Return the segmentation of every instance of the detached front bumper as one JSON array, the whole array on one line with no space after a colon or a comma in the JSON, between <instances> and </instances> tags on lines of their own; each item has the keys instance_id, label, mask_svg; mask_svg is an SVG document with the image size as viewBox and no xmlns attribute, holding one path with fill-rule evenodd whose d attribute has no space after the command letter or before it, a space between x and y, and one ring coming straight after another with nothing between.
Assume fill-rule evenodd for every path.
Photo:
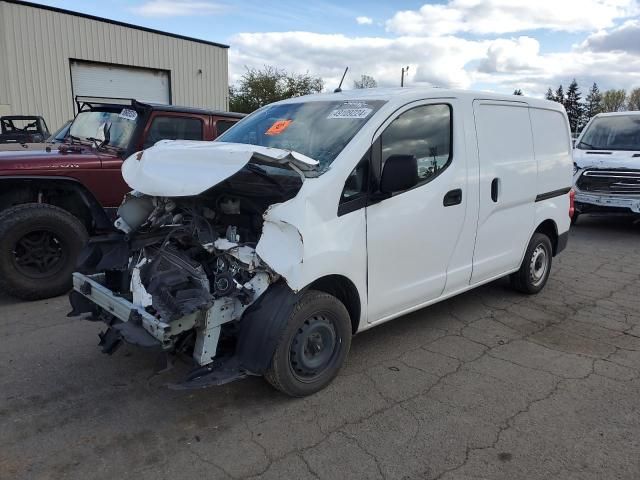
<instances>
[{"instance_id":1,"label":"detached front bumper","mask_svg":"<svg viewBox=\"0 0 640 480\"><path fill-rule=\"evenodd\" d=\"M196 312L167 323L157 318L141 307L135 305L127 299L117 295L103 285L104 274L86 275L75 272L73 276L73 290L70 294L70 302L73 309L69 316L76 316L86 312L91 314L90 320L102 320L110 327L100 334L100 345L104 353L112 354L123 341L140 347L156 349L163 354L164 361L160 365L167 365L168 354L176 352L176 347L182 333L193 330L196 335L193 359L197 367L189 374L184 382L173 386L177 388L201 388L206 386L223 384L247 376L247 372L241 368L236 358L216 358L217 348L221 325L231 320L230 314L232 307L230 299L216 299L213 306L205 312Z\"/></svg>"},{"instance_id":2,"label":"detached front bumper","mask_svg":"<svg viewBox=\"0 0 640 480\"><path fill-rule=\"evenodd\" d=\"M618 210L627 210L631 213L640 214L640 197L633 197L617 195L596 194L586 193L576 190L575 197L576 208L582 213L588 211L613 209Z\"/></svg>"},{"instance_id":3,"label":"detached front bumper","mask_svg":"<svg viewBox=\"0 0 640 480\"><path fill-rule=\"evenodd\" d=\"M122 322L137 326L143 330L149 338L144 341L142 346L170 346L166 336L171 333L171 325L159 320L149 313L142 307L138 307L125 298L117 296L110 290L100 283L104 278L104 274L86 275L75 272L73 276L73 290Z\"/></svg>"},{"instance_id":4,"label":"detached front bumper","mask_svg":"<svg viewBox=\"0 0 640 480\"><path fill-rule=\"evenodd\" d=\"M102 284L104 278L104 274L86 275L75 272L73 276L73 292L69 295L73 310L70 315L99 311L107 312L109 316L100 316L110 328L101 335L101 345L106 353L113 353L122 340L132 344L147 348L169 349L172 345L169 336L171 332L171 326L150 314L141 307L136 306L125 298L116 295Z\"/></svg>"}]
</instances>

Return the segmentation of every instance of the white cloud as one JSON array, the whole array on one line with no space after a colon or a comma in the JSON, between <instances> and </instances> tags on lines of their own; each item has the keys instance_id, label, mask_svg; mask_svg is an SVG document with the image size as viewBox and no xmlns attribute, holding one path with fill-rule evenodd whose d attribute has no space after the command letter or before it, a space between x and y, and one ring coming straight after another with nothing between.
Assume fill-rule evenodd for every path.
<instances>
[{"instance_id":1,"label":"white cloud","mask_svg":"<svg viewBox=\"0 0 640 480\"><path fill-rule=\"evenodd\" d=\"M445 4L425 4L418 10L407 10L398 12L386 22L386 30L399 34L429 36L467 32L479 34L498 34L540 29L572 32L596 30L612 26L614 20L631 16L638 13L638 0L450 0Z\"/></svg>"},{"instance_id":2,"label":"white cloud","mask_svg":"<svg viewBox=\"0 0 640 480\"><path fill-rule=\"evenodd\" d=\"M269 33L243 33L235 36L230 40L233 47L230 51L231 81L237 81L244 71L244 66L261 68L264 64L277 66L297 73L308 72L323 78L328 89L337 85L345 66L349 66L349 77L358 78L363 74L372 75L381 86L398 86L400 79L400 71L403 66L410 65L408 84L418 84L465 88L470 87L471 79L464 67L470 61L484 56L489 44L485 41L477 42L454 37L423 38L411 37L386 38L380 37L350 37L340 34L320 34L308 32L273 32Z\"/></svg>"},{"instance_id":3,"label":"white cloud","mask_svg":"<svg viewBox=\"0 0 640 480\"><path fill-rule=\"evenodd\" d=\"M582 43L581 47L585 49L599 52L610 51L633 52L640 54L640 20L631 20L618 27L608 31L604 30L599 31L591 35Z\"/></svg>"},{"instance_id":4,"label":"white cloud","mask_svg":"<svg viewBox=\"0 0 640 480\"><path fill-rule=\"evenodd\" d=\"M483 70L479 68L471 73L473 82L493 84L502 91L508 91L512 88L522 88L527 94L542 95L551 86L554 90L560 84L566 85L575 77L584 92L593 82L597 82L601 89L616 88L630 88L640 85L640 56L624 52L607 52L573 51L542 54L534 54L531 50L524 63L512 62L514 50L506 49L497 56L496 64L500 67L492 71ZM497 51L490 49L488 58Z\"/></svg>"},{"instance_id":5,"label":"white cloud","mask_svg":"<svg viewBox=\"0 0 640 480\"><path fill-rule=\"evenodd\" d=\"M209 1L175 0L149 0L141 5L133 8L132 11L143 16L153 17L176 16L191 16L206 15L218 13L224 9L221 5Z\"/></svg>"},{"instance_id":6,"label":"white cloud","mask_svg":"<svg viewBox=\"0 0 640 480\"><path fill-rule=\"evenodd\" d=\"M341 34L323 34L301 31L237 34L229 40L233 48L229 51L231 82L237 82L246 66L256 68L271 65L296 73L307 73L324 78L327 91L337 86L345 66L350 66L345 85L364 74L373 76L380 86L399 86L401 68L408 65L410 69L405 81L407 85L429 85L453 88L478 88L511 93L514 88L522 88L526 94L542 96L550 86L555 89L561 82L565 86L575 77L585 91L594 80L603 88L629 88L640 85L640 27L638 0L540 0L536 2L519 0L448 0L448 3L425 5L419 10L397 12L386 24L389 36L352 36ZM540 30L585 31L583 42L559 51L549 51L550 43L540 45L545 36L531 31ZM512 32L526 32L520 35L504 35Z\"/></svg>"},{"instance_id":7,"label":"white cloud","mask_svg":"<svg viewBox=\"0 0 640 480\"><path fill-rule=\"evenodd\" d=\"M362 25L370 25L373 23L373 19L371 17L363 16L357 16L356 19L357 24Z\"/></svg>"},{"instance_id":8,"label":"white cloud","mask_svg":"<svg viewBox=\"0 0 640 480\"><path fill-rule=\"evenodd\" d=\"M268 64L298 73L307 73L324 78L327 91L336 87L346 66L351 67L344 85L351 86L352 80L366 74L373 76L380 86L399 86L401 67L410 65L409 74L405 79L407 86L430 85L453 88L473 88L479 85L483 88L510 93L516 88L521 88L529 95L543 95L549 86L555 88L561 83L566 85L575 77L584 90L595 80L603 88L629 88L640 85L640 56L629 52L595 52L576 49L558 53L540 53L540 43L534 38L528 37L469 40L453 36L431 37L404 36L395 38L379 37L352 37L340 34L320 34L308 32L240 33L231 39L230 60L231 83L238 81L246 66L260 68Z\"/></svg>"},{"instance_id":9,"label":"white cloud","mask_svg":"<svg viewBox=\"0 0 640 480\"><path fill-rule=\"evenodd\" d=\"M477 69L481 72L486 73L525 72L531 72L543 70L543 66L539 56L540 44L534 37L522 36L516 39L497 39L492 41L486 52L486 56L480 62Z\"/></svg>"}]
</instances>

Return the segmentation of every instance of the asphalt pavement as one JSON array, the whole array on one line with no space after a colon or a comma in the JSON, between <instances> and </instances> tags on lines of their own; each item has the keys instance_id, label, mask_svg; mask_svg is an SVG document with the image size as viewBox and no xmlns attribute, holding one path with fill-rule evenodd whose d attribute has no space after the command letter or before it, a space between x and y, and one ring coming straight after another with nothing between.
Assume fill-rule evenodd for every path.
<instances>
[{"instance_id":1,"label":"asphalt pavement","mask_svg":"<svg viewBox=\"0 0 640 480\"><path fill-rule=\"evenodd\" d=\"M544 291L535 297L518 294L501 280L355 336L346 368L328 389L306 399L290 399L275 391L258 377L216 388L194 391L171 391L164 386L185 372L182 365L163 375L153 375L154 354L125 346L110 357L101 353L96 344L101 325L65 316L69 309L66 297L27 303L0 296L0 479L220 479L233 478L306 479L405 478L448 479L640 479L640 227L627 220L583 217L571 233L567 250L554 259L551 278Z\"/></svg>"}]
</instances>

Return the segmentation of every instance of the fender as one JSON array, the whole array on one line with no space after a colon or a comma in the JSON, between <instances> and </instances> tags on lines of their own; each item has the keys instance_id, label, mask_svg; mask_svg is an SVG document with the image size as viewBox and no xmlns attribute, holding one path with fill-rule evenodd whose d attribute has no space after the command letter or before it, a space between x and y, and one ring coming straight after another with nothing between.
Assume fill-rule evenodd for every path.
<instances>
[{"instance_id":1,"label":"fender","mask_svg":"<svg viewBox=\"0 0 640 480\"><path fill-rule=\"evenodd\" d=\"M271 285L244 313L241 322L236 354L243 369L255 375L262 375L268 368L280 338L293 311L295 305L307 289L295 292L282 280Z\"/></svg>"},{"instance_id":2,"label":"fender","mask_svg":"<svg viewBox=\"0 0 640 480\"><path fill-rule=\"evenodd\" d=\"M79 195L84 205L88 208L95 223L96 228L100 230L113 230L112 222L104 209L86 187L81 182L74 178L62 176L36 176L22 175L12 176L0 176L0 182L7 182L17 180L38 183L46 183L51 182L57 186L62 184Z\"/></svg>"}]
</instances>

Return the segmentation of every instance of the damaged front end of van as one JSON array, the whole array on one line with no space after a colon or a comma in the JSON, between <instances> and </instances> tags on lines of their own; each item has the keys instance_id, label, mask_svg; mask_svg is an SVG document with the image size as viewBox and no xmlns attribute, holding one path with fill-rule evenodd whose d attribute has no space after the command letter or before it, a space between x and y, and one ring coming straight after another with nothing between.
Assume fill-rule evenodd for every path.
<instances>
[{"instance_id":1,"label":"damaged front end of van","mask_svg":"<svg viewBox=\"0 0 640 480\"><path fill-rule=\"evenodd\" d=\"M128 158L122 168L123 176L132 189L119 208L114 232L93 238L81 254L70 297L72 316L87 314L87 320L104 322L108 327L100 335L100 345L105 353L112 354L123 342L159 351L161 360L160 370L179 355L190 356L195 366L179 388L194 388L223 384L248 375L264 373L277 339L269 332L277 332L269 322L283 321L299 295L287 283L287 272L303 259L303 237L295 226L279 218L274 207L295 197L306 178L316 176L317 161L295 152L252 145L216 142L160 142L155 146Z\"/></svg>"}]
</instances>

